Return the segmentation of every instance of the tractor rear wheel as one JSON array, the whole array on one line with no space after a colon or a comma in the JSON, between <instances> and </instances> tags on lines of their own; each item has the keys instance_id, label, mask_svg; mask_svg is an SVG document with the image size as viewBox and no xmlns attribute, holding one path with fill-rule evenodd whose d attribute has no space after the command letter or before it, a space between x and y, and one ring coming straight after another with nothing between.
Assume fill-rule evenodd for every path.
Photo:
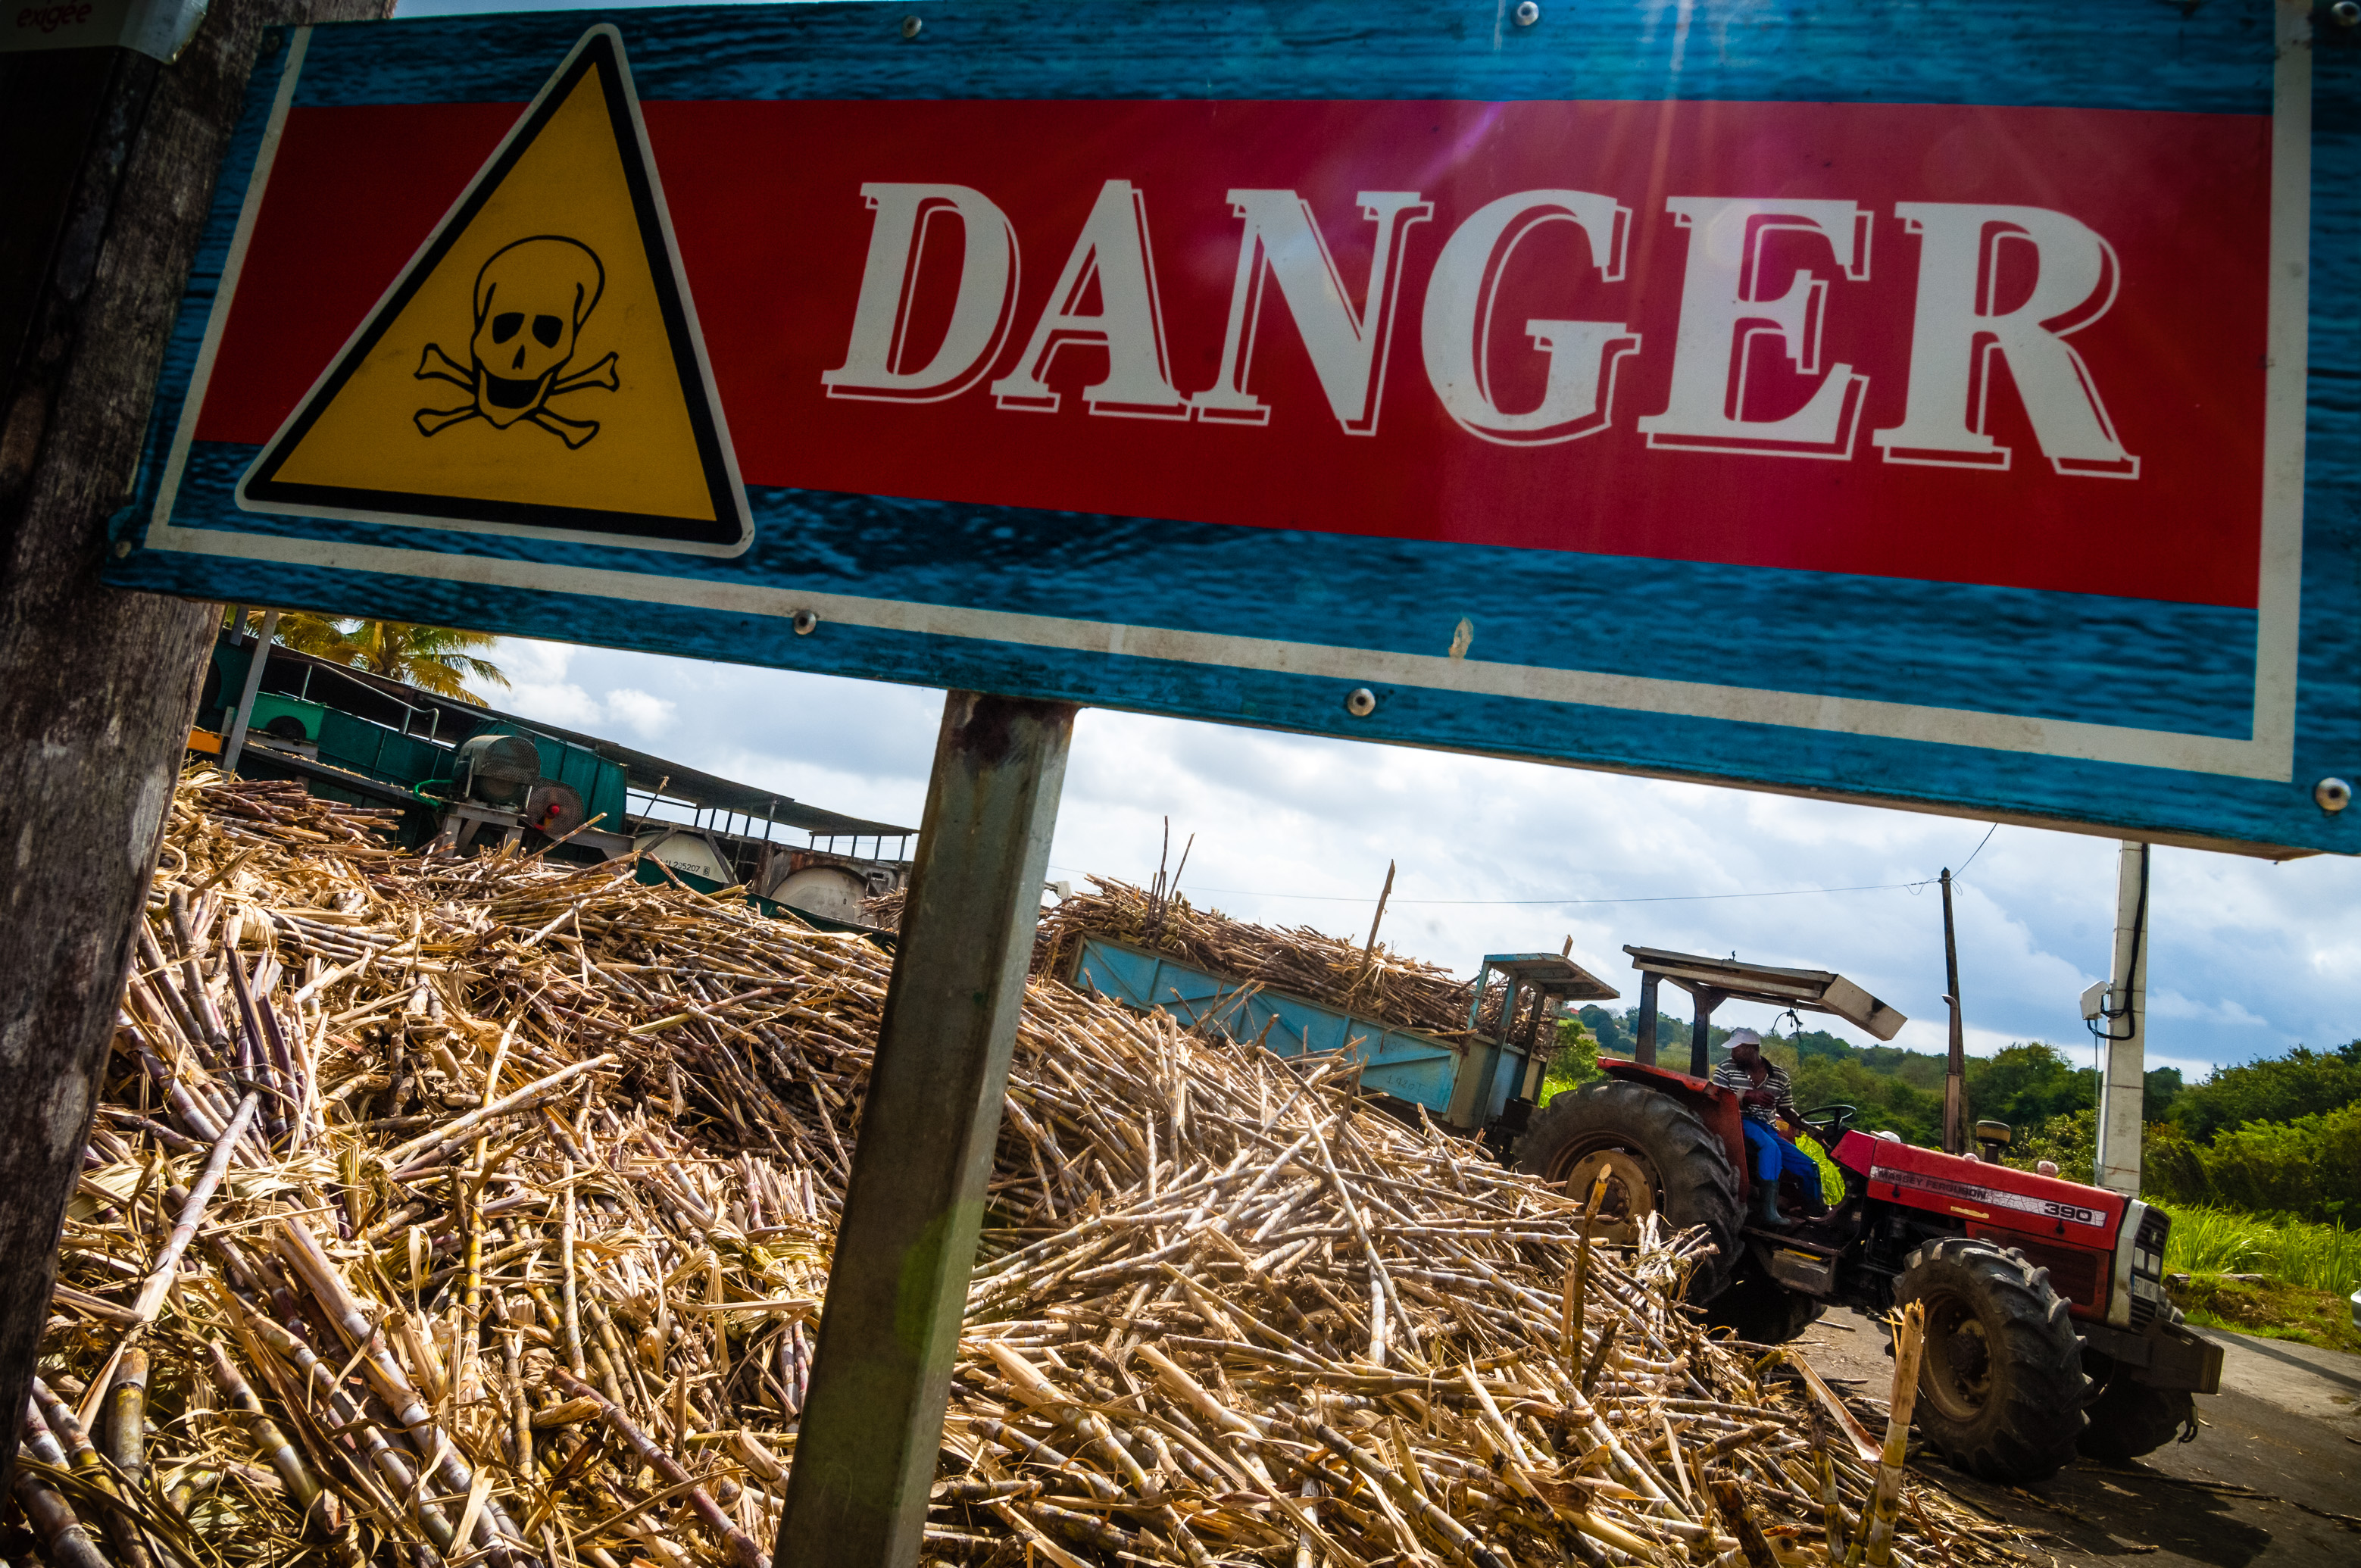
<instances>
[{"instance_id":1,"label":"tractor rear wheel","mask_svg":"<svg viewBox=\"0 0 2361 1568\"><path fill-rule=\"evenodd\" d=\"M1703 1226L1718 1251L1697 1263L1686 1292L1691 1301L1709 1301L1728 1286L1738 1261L1741 1216L1737 1178L1720 1140L1694 1112L1673 1097L1636 1083L1609 1080L1559 1094L1534 1115L1519 1148L1518 1169L1562 1186L1576 1199L1586 1198L1598 1174L1607 1174L1609 1184L1601 1218L1635 1232L1650 1213L1659 1214L1671 1232Z\"/></svg>"},{"instance_id":2,"label":"tractor rear wheel","mask_svg":"<svg viewBox=\"0 0 2361 1568\"><path fill-rule=\"evenodd\" d=\"M2194 1398L2190 1391L2157 1389L2135 1381L2130 1372L2103 1355L2085 1354L2085 1372L2100 1387L2084 1410L2089 1423L2078 1442L2081 1454L2105 1463L2125 1464L2148 1453L2179 1437L2185 1441L2195 1433Z\"/></svg>"},{"instance_id":3,"label":"tractor rear wheel","mask_svg":"<svg viewBox=\"0 0 2361 1568\"><path fill-rule=\"evenodd\" d=\"M2050 1288L2047 1272L2027 1263L2021 1253L1953 1236L1928 1243L1912 1252L1894 1288L1897 1305L1919 1300L1926 1310L1925 1347L1915 1420L1919 1428L1956 1467L1991 1482L2021 1484L2046 1479L2073 1459L2083 1431L2088 1384L2081 1366L2081 1347L2065 1303Z\"/></svg>"}]
</instances>

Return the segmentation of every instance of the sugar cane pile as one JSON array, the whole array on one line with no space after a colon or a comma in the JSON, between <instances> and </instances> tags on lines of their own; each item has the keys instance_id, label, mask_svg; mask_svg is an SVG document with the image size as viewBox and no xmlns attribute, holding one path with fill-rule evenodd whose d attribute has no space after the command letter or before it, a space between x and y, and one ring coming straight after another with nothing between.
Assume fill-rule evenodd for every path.
<instances>
[{"instance_id":1,"label":"sugar cane pile","mask_svg":"<svg viewBox=\"0 0 2361 1568\"><path fill-rule=\"evenodd\" d=\"M1063 899L1044 916L1036 952L1036 972L1058 976L1070 968L1082 938L1098 936L1171 954L1199 968L1344 1008L1362 1016L1451 1038L1467 1034L1473 987L1443 968L1378 945L1359 944L1305 927L1277 928L1235 919L1217 910L1199 908L1177 893L1157 895L1118 880L1093 876L1088 889ZM1487 1000L1478 1030L1495 1029L1501 992L1496 988Z\"/></svg>"},{"instance_id":2,"label":"sugar cane pile","mask_svg":"<svg viewBox=\"0 0 2361 1568\"><path fill-rule=\"evenodd\" d=\"M777 1527L888 959L866 940L761 917L728 897L636 883L628 862L581 869L512 855L420 859L383 844L372 813L202 773L179 790L62 1256L15 1493L42 1557L60 1568L228 1568L295 1560L491 1568L762 1568ZM1833 1397L1814 1398L1671 1305L1698 1241L1651 1234L1635 1252L1588 1245L1580 1203L1479 1159L1470 1146L1358 1107L1340 1060L1285 1063L1037 980L1027 999L924 1550L930 1560L1010 1564L1545 1564L1999 1562L2005 1533L1904 1475Z\"/></svg>"}]
</instances>

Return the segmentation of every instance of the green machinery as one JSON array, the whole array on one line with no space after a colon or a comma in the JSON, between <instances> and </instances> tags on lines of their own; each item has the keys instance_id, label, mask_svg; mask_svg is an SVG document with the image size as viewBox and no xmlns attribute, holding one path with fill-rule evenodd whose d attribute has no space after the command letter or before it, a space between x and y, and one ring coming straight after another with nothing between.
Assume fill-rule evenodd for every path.
<instances>
[{"instance_id":1,"label":"green machinery","mask_svg":"<svg viewBox=\"0 0 2361 1568\"><path fill-rule=\"evenodd\" d=\"M859 928L862 900L904 885L910 828L827 811L594 737L518 718L273 646L255 692L236 766L242 776L298 777L316 795L401 811L397 835L407 847L464 850L482 842L520 841L566 859L588 862L639 852L641 881L677 880L703 893L744 886L759 907L786 907L826 925ZM225 635L214 645L192 740L198 751L219 751L254 657L250 637ZM810 842L796 846L779 837L782 830L804 832Z\"/></svg>"},{"instance_id":2,"label":"green machinery","mask_svg":"<svg viewBox=\"0 0 2361 1568\"><path fill-rule=\"evenodd\" d=\"M425 694L398 695L393 683L374 680L276 648L247 716L246 757L257 772L299 775L317 793L355 803L403 808L403 839L416 848L436 836L462 844L488 823L508 832L529 828L554 839L582 828L592 836L583 849L609 852L628 848L626 770L587 747L539 732L503 716L458 718ZM254 653L247 639L217 639L197 718L201 730L227 731Z\"/></svg>"}]
</instances>

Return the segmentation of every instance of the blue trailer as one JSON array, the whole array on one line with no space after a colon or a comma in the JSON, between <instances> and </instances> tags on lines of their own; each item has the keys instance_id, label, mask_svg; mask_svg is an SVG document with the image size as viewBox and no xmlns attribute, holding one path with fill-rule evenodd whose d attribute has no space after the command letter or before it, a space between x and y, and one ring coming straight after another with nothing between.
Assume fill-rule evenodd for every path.
<instances>
[{"instance_id":1,"label":"blue trailer","mask_svg":"<svg viewBox=\"0 0 2361 1568\"><path fill-rule=\"evenodd\" d=\"M1069 981L1138 1010L1161 1009L1184 1025L1210 1027L1233 1039L1256 1042L1282 1058L1345 1053L1359 1064L1363 1089L1408 1107L1422 1106L1437 1120L1459 1131L1521 1132L1555 1041L1553 1022L1560 1003L1615 1000L1620 993L1559 954L1488 955L1472 994L1467 1030L1449 1037L1367 1017L1344 1008L1207 970L1166 953L1093 935L1081 942ZM1490 1035L1476 1031L1486 997L1496 979L1508 988Z\"/></svg>"}]
</instances>

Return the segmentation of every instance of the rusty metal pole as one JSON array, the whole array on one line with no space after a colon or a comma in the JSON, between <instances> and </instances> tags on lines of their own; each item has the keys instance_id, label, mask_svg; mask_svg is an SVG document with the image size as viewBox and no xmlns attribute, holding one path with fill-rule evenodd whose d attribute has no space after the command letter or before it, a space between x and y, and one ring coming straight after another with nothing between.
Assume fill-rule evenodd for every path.
<instances>
[{"instance_id":1,"label":"rusty metal pole","mask_svg":"<svg viewBox=\"0 0 2361 1568\"><path fill-rule=\"evenodd\" d=\"M1949 1006L1949 1049L1944 1103L1943 1148L1945 1153L1957 1156L1965 1150L1963 1014L1960 992L1951 872L1945 867L1940 875L1948 990L1944 999Z\"/></svg>"},{"instance_id":2,"label":"rusty metal pole","mask_svg":"<svg viewBox=\"0 0 2361 1568\"><path fill-rule=\"evenodd\" d=\"M252 712L281 612L274 609L267 610L250 648L248 664L239 697L221 755L221 771L234 776L247 740Z\"/></svg>"},{"instance_id":3,"label":"rusty metal pole","mask_svg":"<svg viewBox=\"0 0 2361 1568\"><path fill-rule=\"evenodd\" d=\"M949 696L823 1310L808 1394L773 1559L779 1568L909 1568L917 1562L996 1137L1075 708L1070 706L952 691Z\"/></svg>"},{"instance_id":4,"label":"rusty metal pole","mask_svg":"<svg viewBox=\"0 0 2361 1568\"><path fill-rule=\"evenodd\" d=\"M1688 1070L1691 1076L1705 1080L1710 1076L1710 1019L1720 1002L1727 998L1722 992L1700 986L1693 991L1695 1008L1692 1024L1691 1048Z\"/></svg>"},{"instance_id":5,"label":"rusty metal pole","mask_svg":"<svg viewBox=\"0 0 2361 1568\"><path fill-rule=\"evenodd\" d=\"M1660 976L1652 971L1644 971L1641 981L1634 1043L1634 1060L1644 1066L1656 1066L1658 1052L1658 999Z\"/></svg>"}]
</instances>

